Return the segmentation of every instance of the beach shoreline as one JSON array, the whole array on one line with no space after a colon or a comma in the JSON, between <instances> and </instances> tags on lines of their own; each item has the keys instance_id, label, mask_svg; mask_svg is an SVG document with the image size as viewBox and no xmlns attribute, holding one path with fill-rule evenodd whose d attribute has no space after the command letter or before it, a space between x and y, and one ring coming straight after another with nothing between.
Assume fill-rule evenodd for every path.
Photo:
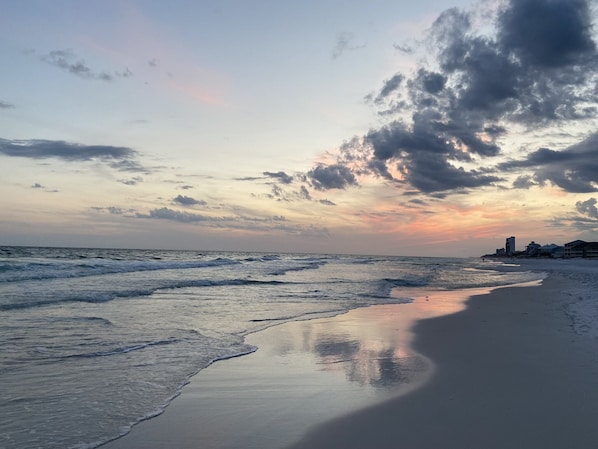
<instances>
[{"instance_id":1,"label":"beach shoreline","mask_svg":"<svg viewBox=\"0 0 598 449\"><path fill-rule=\"evenodd\" d=\"M413 304L387 304L355 309L334 316L282 323L247 335L245 342L258 348L255 352L242 357L218 361L194 376L161 415L135 425L128 434L101 446L105 449L141 449L170 447L183 448L280 448L300 439L307 430L325 421L405 393L424 384L433 372L433 363L408 347L412 338L411 326L418 312Z\"/></svg>"},{"instance_id":2,"label":"beach shoreline","mask_svg":"<svg viewBox=\"0 0 598 449\"><path fill-rule=\"evenodd\" d=\"M595 387L595 380L598 376L598 343L592 334L580 332L568 311L574 294L596 295L590 289L597 283L594 275L580 272L592 285L580 285L572 274L559 273L554 268L541 286L532 288L510 287L495 289L489 294L470 298L465 309L459 313L420 321L416 324L414 348L432 359L437 367L434 376L421 388L385 403L331 421L309 432L300 443L290 445L288 449L353 448L372 446L379 448L527 448L595 448L598 443L598 430L595 425L595 418L598 414L598 391ZM577 300L589 299L578 296Z\"/></svg>"},{"instance_id":3,"label":"beach shoreline","mask_svg":"<svg viewBox=\"0 0 598 449\"><path fill-rule=\"evenodd\" d=\"M572 275L562 275L556 268L539 287L502 287L491 290L439 292L438 298L419 297L411 304L378 305L352 311L335 317L285 323L248 336L246 342L259 348L256 354L218 362L196 375L162 415L135 426L129 434L102 446L106 449L169 448L307 448L396 447L398 441L406 448L521 447L593 447L598 438L591 419L598 415L598 394L589 387L598 374L598 358L585 356L596 340L576 326L566 291L588 291L588 285L580 285ZM372 366L379 375L385 364L392 381L381 389L372 373ZM384 332L372 336L372 330L383 327ZM543 269L543 264L531 264L534 271ZM556 404L544 404L548 397L554 398Z\"/></svg>"}]
</instances>

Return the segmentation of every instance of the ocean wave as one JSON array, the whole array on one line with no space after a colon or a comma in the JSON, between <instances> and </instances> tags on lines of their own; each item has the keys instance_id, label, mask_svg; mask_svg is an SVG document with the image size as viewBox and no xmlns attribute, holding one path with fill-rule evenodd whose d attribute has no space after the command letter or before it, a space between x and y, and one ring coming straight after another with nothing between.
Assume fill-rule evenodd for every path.
<instances>
[{"instance_id":1,"label":"ocean wave","mask_svg":"<svg viewBox=\"0 0 598 449\"><path fill-rule=\"evenodd\" d=\"M28 261L24 260L7 262L7 261L0 262L0 283L7 282L18 282L32 280L44 280L70 278L85 277L110 274L165 270L197 269L240 264L238 260L223 258L208 260L169 261L157 259L138 261L122 261L115 259L105 259L96 257L83 263L79 261L63 261L58 259L50 261Z\"/></svg>"},{"instance_id":2,"label":"ocean wave","mask_svg":"<svg viewBox=\"0 0 598 449\"><path fill-rule=\"evenodd\" d=\"M156 292L162 290L172 290L195 287L217 287L253 285L274 285L289 284L286 282L275 280L231 279L219 280L200 279L196 280L165 281L157 282L154 286L150 286L135 288L125 288L118 290L95 291L85 292L80 291L76 293L64 292L61 297L59 292L46 293L42 298L27 295L18 302L8 302L0 305L0 309L5 311L31 308L75 302L100 303L122 298L141 297L150 296Z\"/></svg>"},{"instance_id":3,"label":"ocean wave","mask_svg":"<svg viewBox=\"0 0 598 449\"><path fill-rule=\"evenodd\" d=\"M136 351L142 350L150 347L166 345L178 343L180 340L176 338L170 338L163 340L153 341L115 348L104 351L98 351L87 353L73 354L60 357L62 359L85 358L102 357L126 354Z\"/></svg>"},{"instance_id":4,"label":"ocean wave","mask_svg":"<svg viewBox=\"0 0 598 449\"><path fill-rule=\"evenodd\" d=\"M422 287L428 285L429 282L427 278L407 279L403 278L389 279L391 278L386 278L381 281L388 283L394 287Z\"/></svg>"},{"instance_id":5,"label":"ocean wave","mask_svg":"<svg viewBox=\"0 0 598 449\"><path fill-rule=\"evenodd\" d=\"M282 267L276 270L272 270L267 273L268 275L277 276L282 276L289 272L303 271L304 270L318 269L328 262L322 260L318 261L311 262L297 266L292 266Z\"/></svg>"}]
</instances>

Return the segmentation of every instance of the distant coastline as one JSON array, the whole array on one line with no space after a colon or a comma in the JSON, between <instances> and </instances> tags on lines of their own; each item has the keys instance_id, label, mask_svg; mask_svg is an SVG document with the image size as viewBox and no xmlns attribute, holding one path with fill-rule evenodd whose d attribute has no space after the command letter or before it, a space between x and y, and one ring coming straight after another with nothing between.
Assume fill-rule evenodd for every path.
<instances>
[{"instance_id":1,"label":"distant coastline","mask_svg":"<svg viewBox=\"0 0 598 449\"><path fill-rule=\"evenodd\" d=\"M598 259L598 242L588 242L581 240L576 240L566 243L561 246L553 243L545 245L541 245L533 241L529 243L524 251L516 251L515 236L506 238L505 248L497 248L494 253L484 254L480 258L527 258L564 259L575 258Z\"/></svg>"}]
</instances>

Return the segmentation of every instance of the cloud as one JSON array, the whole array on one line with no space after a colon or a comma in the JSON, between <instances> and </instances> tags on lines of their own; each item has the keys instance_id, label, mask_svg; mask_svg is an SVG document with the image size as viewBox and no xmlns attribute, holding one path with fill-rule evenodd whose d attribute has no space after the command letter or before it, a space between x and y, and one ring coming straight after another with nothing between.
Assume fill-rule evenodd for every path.
<instances>
[{"instance_id":1,"label":"cloud","mask_svg":"<svg viewBox=\"0 0 598 449\"><path fill-rule=\"evenodd\" d=\"M264 178L258 177L252 176L254 177L246 176L248 177L234 178L233 178L234 180L239 181L255 181L263 179Z\"/></svg>"},{"instance_id":2,"label":"cloud","mask_svg":"<svg viewBox=\"0 0 598 449\"><path fill-rule=\"evenodd\" d=\"M165 207L157 209L151 210L148 215L138 214L137 216L140 218L147 218L162 219L180 222L183 223L192 223L208 221L213 220L212 218L206 216L193 213L183 212L178 211Z\"/></svg>"},{"instance_id":3,"label":"cloud","mask_svg":"<svg viewBox=\"0 0 598 449\"><path fill-rule=\"evenodd\" d=\"M301 199L308 200L312 200L311 194L310 193L308 189L303 185L300 188L299 192L299 196Z\"/></svg>"},{"instance_id":4,"label":"cloud","mask_svg":"<svg viewBox=\"0 0 598 449\"><path fill-rule=\"evenodd\" d=\"M117 181L121 183L123 184L132 186L140 183L143 182L143 178L141 177L132 177L134 178L126 179L121 179Z\"/></svg>"},{"instance_id":5,"label":"cloud","mask_svg":"<svg viewBox=\"0 0 598 449\"><path fill-rule=\"evenodd\" d=\"M595 100L593 75L597 62L596 48L591 36L591 16L587 1L575 0L511 0L495 19L496 37L476 34L472 28L472 15L456 9L445 11L434 23L432 30L433 43L439 48L438 61L441 74L449 81L444 95L437 99L443 102L450 99L450 104L443 108L448 117L458 119L474 112L486 120L524 120L529 124L545 121L581 118L596 111L583 111L584 102Z\"/></svg>"},{"instance_id":6,"label":"cloud","mask_svg":"<svg viewBox=\"0 0 598 449\"><path fill-rule=\"evenodd\" d=\"M505 162L499 165L500 170L515 170L524 168L533 170L533 175L527 177L529 181L533 180L538 184L542 184L548 181L568 192L575 193L585 193L598 191L598 132L591 135L584 140L561 151L552 150L547 148L542 148L530 153L525 159ZM513 185L524 189L526 185Z\"/></svg>"},{"instance_id":7,"label":"cloud","mask_svg":"<svg viewBox=\"0 0 598 449\"><path fill-rule=\"evenodd\" d=\"M43 190L44 192L51 193L56 193L60 191L56 189L49 189L45 186L39 183L35 183L30 187L33 189Z\"/></svg>"},{"instance_id":8,"label":"cloud","mask_svg":"<svg viewBox=\"0 0 598 449\"><path fill-rule=\"evenodd\" d=\"M376 103L381 103L391 95L397 91L401 85L405 78L406 77L398 72L389 79L385 81L383 86L375 97L373 94L366 96L366 100L370 101L374 101Z\"/></svg>"},{"instance_id":9,"label":"cloud","mask_svg":"<svg viewBox=\"0 0 598 449\"><path fill-rule=\"evenodd\" d=\"M148 214L136 213L134 217L142 219L150 219L167 220L187 224L201 224L201 226L222 229L240 229L246 231L271 232L276 231L288 234L299 235L322 236L326 237L330 235L327 229L310 225L306 226L298 224L296 225L289 224L284 216L277 215L264 217L245 216L241 215L225 216L210 216L193 213L177 211L166 207L151 210Z\"/></svg>"},{"instance_id":10,"label":"cloud","mask_svg":"<svg viewBox=\"0 0 598 449\"><path fill-rule=\"evenodd\" d=\"M313 187L319 190L336 189L344 189L349 186L357 184L356 178L349 168L342 165L331 165L327 166L323 165L318 165L307 174L311 181Z\"/></svg>"},{"instance_id":11,"label":"cloud","mask_svg":"<svg viewBox=\"0 0 598 449\"><path fill-rule=\"evenodd\" d=\"M554 227L571 229L571 227L587 233L589 239L595 239L598 232L598 209L596 206L598 200L593 197L585 201L578 201L576 204L576 211L561 217L554 217L548 224Z\"/></svg>"},{"instance_id":12,"label":"cloud","mask_svg":"<svg viewBox=\"0 0 598 449\"><path fill-rule=\"evenodd\" d=\"M123 159L115 161L109 162L108 161L108 165L112 168L119 171L128 172L140 172L147 173L148 169L142 166L141 164L134 160L128 159ZM142 178L135 178L139 181L142 181Z\"/></svg>"},{"instance_id":13,"label":"cloud","mask_svg":"<svg viewBox=\"0 0 598 449\"><path fill-rule=\"evenodd\" d=\"M288 199L285 192L279 185L275 184L273 184L271 190L272 193L270 195L271 198L277 198L280 200L288 201Z\"/></svg>"},{"instance_id":14,"label":"cloud","mask_svg":"<svg viewBox=\"0 0 598 449\"><path fill-rule=\"evenodd\" d=\"M15 107L15 105L7 102L1 101L0 102L0 109L14 109Z\"/></svg>"},{"instance_id":15,"label":"cloud","mask_svg":"<svg viewBox=\"0 0 598 449\"><path fill-rule=\"evenodd\" d=\"M338 59L341 55L347 51L356 50L365 47L365 44L353 44L354 39L355 37L353 33L349 32L342 32L337 35L336 42L332 52L332 59Z\"/></svg>"},{"instance_id":16,"label":"cloud","mask_svg":"<svg viewBox=\"0 0 598 449\"><path fill-rule=\"evenodd\" d=\"M592 28L589 4L582 0L563 0L559 1L533 0L520 0L511 2L510 7L502 13L500 20L499 41L504 49L513 52L522 62L543 68L564 67L577 63L581 60L592 60L595 56L596 48L591 35Z\"/></svg>"},{"instance_id":17,"label":"cloud","mask_svg":"<svg viewBox=\"0 0 598 449\"><path fill-rule=\"evenodd\" d=\"M467 170L455 165L462 161L468 162L471 158L470 152L476 152L482 155L493 155L498 151L495 147L480 141L465 130L456 130L448 127L439 121L435 115L422 113L414 115L414 125L410 128L400 122L394 122L382 128L371 130L364 138L363 143L371 148L373 157L367 164L367 170L386 179L393 179L387 168L387 161L394 161L402 176L402 180L424 193L431 193L464 188L474 188L494 184L503 179L497 176L485 174L475 170ZM446 132L449 128L452 134L459 133L465 141L470 142L469 152L464 152L447 137Z\"/></svg>"},{"instance_id":18,"label":"cloud","mask_svg":"<svg viewBox=\"0 0 598 449\"><path fill-rule=\"evenodd\" d=\"M505 0L492 15L452 8L442 12L434 22L424 42L426 54L412 74L396 73L386 79L379 90L366 96L366 100L376 105L383 124L343 144L333 172L328 173L317 167L309 173L317 189L355 185L356 179L344 178L341 173L377 176L434 197L442 197L451 192L465 193L488 186L496 186L506 181L503 171L526 167L534 168L533 175L523 174L515 181L514 188L526 188L549 181L571 192L595 191L598 169L589 156L596 154L587 142L562 154L545 154L547 150L530 155L530 159L499 167L497 159L502 156L508 129L514 126L524 126L528 132L594 118L598 115L598 53L592 34L591 10L587 0ZM561 167L543 156L564 160ZM346 36L339 40L340 49L349 44Z\"/></svg>"},{"instance_id":19,"label":"cloud","mask_svg":"<svg viewBox=\"0 0 598 449\"><path fill-rule=\"evenodd\" d=\"M173 199L173 203L174 202L178 204L187 206L198 205L207 205L207 202L206 202L202 200L197 200L191 197L180 195L179 195Z\"/></svg>"},{"instance_id":20,"label":"cloud","mask_svg":"<svg viewBox=\"0 0 598 449\"><path fill-rule=\"evenodd\" d=\"M121 71L114 71L110 73L106 71L94 71L91 67L87 65L83 59L79 57L70 49L64 50L55 50L51 51L47 54L41 56L40 59L44 62L83 79L94 79L108 82L112 81L116 78L128 78L134 74L127 68Z\"/></svg>"},{"instance_id":21,"label":"cloud","mask_svg":"<svg viewBox=\"0 0 598 449\"><path fill-rule=\"evenodd\" d=\"M268 177L277 179L281 182L285 184L289 184L293 182L293 177L289 175L282 171L276 172L270 172L264 171L263 175Z\"/></svg>"},{"instance_id":22,"label":"cloud","mask_svg":"<svg viewBox=\"0 0 598 449\"><path fill-rule=\"evenodd\" d=\"M135 217L137 213L136 209L127 208L123 208L114 206L104 207L99 207L91 207L91 209L100 212L104 212L108 213L112 215L121 215L129 217Z\"/></svg>"},{"instance_id":23,"label":"cloud","mask_svg":"<svg viewBox=\"0 0 598 449\"><path fill-rule=\"evenodd\" d=\"M120 147L96 145L85 145L70 143L63 141L37 140L14 140L0 139L0 152L8 156L23 157L38 159L42 159L54 157L69 161L85 161L95 159L122 159L131 157L135 155L134 150L126 147Z\"/></svg>"},{"instance_id":24,"label":"cloud","mask_svg":"<svg viewBox=\"0 0 598 449\"><path fill-rule=\"evenodd\" d=\"M70 162L100 160L106 163L115 170L124 171L137 172L146 170L138 163L134 159L138 153L129 147L124 147L104 145L86 145L62 141L42 140L9 140L0 138L0 154L13 157L19 157L35 159L41 159L56 158Z\"/></svg>"},{"instance_id":25,"label":"cloud","mask_svg":"<svg viewBox=\"0 0 598 449\"><path fill-rule=\"evenodd\" d=\"M322 199L318 201L324 205L331 206L335 206L337 205L333 202L327 199Z\"/></svg>"},{"instance_id":26,"label":"cloud","mask_svg":"<svg viewBox=\"0 0 598 449\"><path fill-rule=\"evenodd\" d=\"M404 44L393 43L393 48L398 51L405 54L411 54L415 51L414 50L413 46L408 44Z\"/></svg>"},{"instance_id":27,"label":"cloud","mask_svg":"<svg viewBox=\"0 0 598 449\"><path fill-rule=\"evenodd\" d=\"M520 175L513 183L513 188L518 189L528 189L539 184L533 181L533 177L529 175Z\"/></svg>"},{"instance_id":28,"label":"cloud","mask_svg":"<svg viewBox=\"0 0 598 449\"><path fill-rule=\"evenodd\" d=\"M583 202L579 201L576 204L576 208L578 212L591 218L598 220L598 209L596 205L598 201L593 197Z\"/></svg>"}]
</instances>

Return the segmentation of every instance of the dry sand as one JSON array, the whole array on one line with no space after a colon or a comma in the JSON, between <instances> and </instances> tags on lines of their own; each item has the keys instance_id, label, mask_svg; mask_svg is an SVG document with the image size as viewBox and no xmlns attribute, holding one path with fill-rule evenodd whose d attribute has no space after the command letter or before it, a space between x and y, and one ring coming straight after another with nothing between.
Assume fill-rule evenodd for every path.
<instances>
[{"instance_id":1,"label":"dry sand","mask_svg":"<svg viewBox=\"0 0 598 449\"><path fill-rule=\"evenodd\" d=\"M419 298L413 304L378 306L353 311L336 317L283 324L249 336L248 342L261 348L250 356L219 362L198 374L161 416L135 426L129 435L106 445L102 449L199 449L362 448L475 448L479 449L598 448L598 342L591 333L580 332L579 315L573 313L572 299L595 294L595 265L581 279L554 273L539 287L500 288L489 294L473 297L464 311L464 292L447 292ZM468 294L485 293L481 289Z\"/></svg>"}]
</instances>

